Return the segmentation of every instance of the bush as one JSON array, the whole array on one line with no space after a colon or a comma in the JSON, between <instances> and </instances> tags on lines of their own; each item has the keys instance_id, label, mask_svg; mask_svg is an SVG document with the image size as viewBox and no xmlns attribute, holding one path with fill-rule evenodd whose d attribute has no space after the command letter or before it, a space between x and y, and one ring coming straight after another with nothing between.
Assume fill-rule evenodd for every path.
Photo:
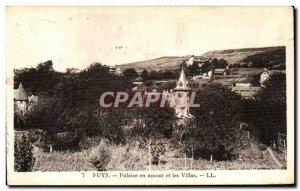
<instances>
[{"instance_id":1,"label":"bush","mask_svg":"<svg viewBox=\"0 0 300 191\"><path fill-rule=\"evenodd\" d=\"M85 150L96 146L100 144L102 139L100 136L94 136L92 137L84 137L80 140L79 145L79 146L81 150Z\"/></svg>"},{"instance_id":2,"label":"bush","mask_svg":"<svg viewBox=\"0 0 300 191\"><path fill-rule=\"evenodd\" d=\"M240 121L241 123L240 114L240 103L241 99L240 96L221 86L217 85L206 86L205 89L197 92L196 102L201 99L201 107L195 108L191 112L196 118L186 123L186 128L183 133L181 141L183 145L193 146L194 154L194 158L206 158L212 160L230 160L235 158L241 147L240 140Z\"/></svg>"},{"instance_id":3,"label":"bush","mask_svg":"<svg viewBox=\"0 0 300 191\"><path fill-rule=\"evenodd\" d=\"M248 148L241 151L239 155L239 158L243 160L256 160L261 159L263 158L263 154L259 148L259 146L257 145L253 145L253 146Z\"/></svg>"},{"instance_id":4,"label":"bush","mask_svg":"<svg viewBox=\"0 0 300 191\"><path fill-rule=\"evenodd\" d=\"M148 87L153 85L155 83L151 80L149 80L144 83L146 87L147 86Z\"/></svg>"},{"instance_id":5,"label":"bush","mask_svg":"<svg viewBox=\"0 0 300 191\"><path fill-rule=\"evenodd\" d=\"M15 139L14 146L14 167L15 171L20 172L29 172L33 170L35 159L33 155L33 147L29 140L24 135L19 139Z\"/></svg>"},{"instance_id":6,"label":"bush","mask_svg":"<svg viewBox=\"0 0 300 191\"><path fill-rule=\"evenodd\" d=\"M166 151L166 147L164 142L160 140L156 140L151 142L151 151L152 159L153 159L152 163L158 165L160 162L160 157L164 155Z\"/></svg>"},{"instance_id":7,"label":"bush","mask_svg":"<svg viewBox=\"0 0 300 191\"><path fill-rule=\"evenodd\" d=\"M53 146L53 150L59 150L57 151L68 150L78 150L79 148L80 137L78 134L71 132L62 132L60 133L54 134L51 141Z\"/></svg>"},{"instance_id":8,"label":"bush","mask_svg":"<svg viewBox=\"0 0 300 191\"><path fill-rule=\"evenodd\" d=\"M107 166L109 162L111 157L110 152L106 149L100 146L100 147L95 148L94 151L91 151L95 154L91 157L90 161L97 169L99 171L107 171Z\"/></svg>"},{"instance_id":9,"label":"bush","mask_svg":"<svg viewBox=\"0 0 300 191\"><path fill-rule=\"evenodd\" d=\"M258 147L260 151L263 151L267 150L267 146L264 144L259 144Z\"/></svg>"}]
</instances>

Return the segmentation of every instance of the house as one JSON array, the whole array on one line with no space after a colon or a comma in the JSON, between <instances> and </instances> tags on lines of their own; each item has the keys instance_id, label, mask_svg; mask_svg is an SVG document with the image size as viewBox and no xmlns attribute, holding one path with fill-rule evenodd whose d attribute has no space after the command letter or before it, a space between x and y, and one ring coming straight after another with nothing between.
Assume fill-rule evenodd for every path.
<instances>
[{"instance_id":1,"label":"house","mask_svg":"<svg viewBox=\"0 0 300 191\"><path fill-rule=\"evenodd\" d=\"M117 67L115 73L116 75L121 76L123 75L123 70L119 67Z\"/></svg>"},{"instance_id":2,"label":"house","mask_svg":"<svg viewBox=\"0 0 300 191\"><path fill-rule=\"evenodd\" d=\"M263 71L262 73L261 71L260 78L260 83L263 88L264 86L265 81L267 81L270 77L272 75L281 73L285 73L287 71L283 70L268 70L266 67Z\"/></svg>"},{"instance_id":3,"label":"house","mask_svg":"<svg viewBox=\"0 0 300 191\"><path fill-rule=\"evenodd\" d=\"M238 87L248 87L252 86L252 83L254 79L254 77L250 76L245 76L247 77L238 78L233 84L233 86Z\"/></svg>"},{"instance_id":4,"label":"house","mask_svg":"<svg viewBox=\"0 0 300 191\"><path fill-rule=\"evenodd\" d=\"M32 95L28 97L28 99L27 110L30 111L33 109L34 103L35 105L38 101L38 96L36 96Z\"/></svg>"},{"instance_id":5,"label":"house","mask_svg":"<svg viewBox=\"0 0 300 191\"><path fill-rule=\"evenodd\" d=\"M192 79L196 81L198 79L211 79L212 75L212 71L207 71L209 72L206 72L201 75L197 75L193 76L193 78Z\"/></svg>"},{"instance_id":6,"label":"house","mask_svg":"<svg viewBox=\"0 0 300 191\"><path fill-rule=\"evenodd\" d=\"M109 73L115 73L116 71L116 67L112 66L110 66L109 69Z\"/></svg>"},{"instance_id":7,"label":"house","mask_svg":"<svg viewBox=\"0 0 300 191\"><path fill-rule=\"evenodd\" d=\"M218 76L222 75L225 76L226 75L230 75L231 73L231 69L229 69L229 66L226 66L226 68L212 68L213 75L220 75Z\"/></svg>"},{"instance_id":8,"label":"house","mask_svg":"<svg viewBox=\"0 0 300 191\"><path fill-rule=\"evenodd\" d=\"M236 86L234 87L232 87L232 91L238 93L236 94L240 94L243 97L247 99L249 98L253 98L253 97L260 89L260 87L248 86L250 87Z\"/></svg>"},{"instance_id":9,"label":"house","mask_svg":"<svg viewBox=\"0 0 300 191\"><path fill-rule=\"evenodd\" d=\"M263 88L264 86L264 82L269 79L270 75L270 73L265 67L264 71L260 74L260 83Z\"/></svg>"},{"instance_id":10,"label":"house","mask_svg":"<svg viewBox=\"0 0 300 191\"><path fill-rule=\"evenodd\" d=\"M116 74L114 75L122 76L123 74L123 70L119 67L114 66L110 66L109 69L109 73Z\"/></svg>"},{"instance_id":11,"label":"house","mask_svg":"<svg viewBox=\"0 0 300 191\"><path fill-rule=\"evenodd\" d=\"M253 96L262 88L260 87L252 86L252 83L254 79L252 76L245 76L247 77L240 78L236 81L234 82L232 87L231 89L232 91L237 93L241 95L242 97L247 98L253 98Z\"/></svg>"},{"instance_id":12,"label":"house","mask_svg":"<svg viewBox=\"0 0 300 191\"><path fill-rule=\"evenodd\" d=\"M194 63L198 64L199 67L201 67L204 63L209 62L211 63L212 62L212 58L208 57L198 56L190 55L192 56L186 56L187 59L186 62L187 65L193 65Z\"/></svg>"},{"instance_id":13,"label":"house","mask_svg":"<svg viewBox=\"0 0 300 191\"><path fill-rule=\"evenodd\" d=\"M14 104L15 110L17 114L23 115L28 111L30 111L35 103L37 103L38 99L38 96L36 96L32 95L28 97L23 87L22 83L20 83L18 89L14 89Z\"/></svg>"},{"instance_id":14,"label":"house","mask_svg":"<svg viewBox=\"0 0 300 191\"><path fill-rule=\"evenodd\" d=\"M14 89L14 99L15 111L19 114L24 115L26 112L27 108L28 98L24 89L22 83L20 83L18 89Z\"/></svg>"},{"instance_id":15,"label":"house","mask_svg":"<svg viewBox=\"0 0 300 191\"><path fill-rule=\"evenodd\" d=\"M227 75L227 73L226 68L217 68L213 69L213 75Z\"/></svg>"},{"instance_id":16,"label":"house","mask_svg":"<svg viewBox=\"0 0 300 191\"><path fill-rule=\"evenodd\" d=\"M231 69L231 75L238 75L239 73L238 72L238 68L235 67Z\"/></svg>"}]
</instances>

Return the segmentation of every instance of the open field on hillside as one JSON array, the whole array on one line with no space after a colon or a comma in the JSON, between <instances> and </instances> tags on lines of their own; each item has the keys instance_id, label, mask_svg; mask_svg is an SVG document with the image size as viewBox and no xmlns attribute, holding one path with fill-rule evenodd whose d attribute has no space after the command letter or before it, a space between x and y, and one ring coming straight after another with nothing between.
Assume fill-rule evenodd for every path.
<instances>
[{"instance_id":1,"label":"open field on hillside","mask_svg":"<svg viewBox=\"0 0 300 191\"><path fill-rule=\"evenodd\" d=\"M275 62L280 58L285 57L285 47L264 47L262 48L250 48L238 49L216 50L210 51L203 54L201 56L214 58L221 59L225 59L228 63L228 64L232 65L239 62L253 62L259 60L259 68L263 64L268 63L272 63L271 66L281 65L285 65L284 61L281 63ZM165 56L167 57L162 57L148 60L130 63L119 65L119 67L124 68L133 68L137 70L141 70L145 69L150 70L159 70L176 69L184 58L185 57L171 56ZM261 58L263 58L263 61L260 61Z\"/></svg>"},{"instance_id":2,"label":"open field on hillside","mask_svg":"<svg viewBox=\"0 0 300 191\"><path fill-rule=\"evenodd\" d=\"M158 70L173 69L177 68L179 65L179 61L180 57L175 57L175 56L173 57L164 57L148 60L137 62L130 63L122 65L119 65L119 67L124 68L133 68L137 70L141 70L145 69L150 70Z\"/></svg>"}]
</instances>

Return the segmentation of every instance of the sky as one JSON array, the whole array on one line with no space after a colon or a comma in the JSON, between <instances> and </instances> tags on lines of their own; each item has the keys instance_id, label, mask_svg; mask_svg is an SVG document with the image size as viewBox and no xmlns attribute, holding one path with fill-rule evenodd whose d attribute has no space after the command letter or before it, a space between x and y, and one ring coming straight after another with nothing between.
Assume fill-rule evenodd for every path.
<instances>
[{"instance_id":1,"label":"sky","mask_svg":"<svg viewBox=\"0 0 300 191\"><path fill-rule=\"evenodd\" d=\"M288 7L230 7L224 8L210 7L95 7L8 7L6 13L6 55L7 65L17 68L34 67L39 63L52 59L55 70L63 71L67 68L73 68L83 69L96 62L108 65L116 65L156 58L166 56L200 55L208 51L226 49L274 46L283 46L289 41L293 39L292 26L292 9Z\"/></svg>"}]
</instances>

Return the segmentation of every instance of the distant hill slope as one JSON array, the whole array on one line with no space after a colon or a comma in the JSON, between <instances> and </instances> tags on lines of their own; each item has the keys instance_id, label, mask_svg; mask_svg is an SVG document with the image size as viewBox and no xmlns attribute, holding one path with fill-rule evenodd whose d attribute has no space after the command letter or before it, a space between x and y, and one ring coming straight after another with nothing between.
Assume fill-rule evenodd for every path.
<instances>
[{"instance_id":1,"label":"distant hill slope","mask_svg":"<svg viewBox=\"0 0 300 191\"><path fill-rule=\"evenodd\" d=\"M177 62L179 61L181 57L175 57L171 56L173 57L162 57L154 59L142 61L119 65L119 67L124 68L133 68L137 70L141 70L145 69L150 70L160 70L173 69L177 67L178 67L179 63Z\"/></svg>"},{"instance_id":2,"label":"distant hill slope","mask_svg":"<svg viewBox=\"0 0 300 191\"><path fill-rule=\"evenodd\" d=\"M242 65L246 65L250 63L252 64L252 67L265 67L265 65L272 67L278 67L278 65L285 65L285 47L281 46L276 47L251 48L236 49L217 50L206 52L202 56L220 59L223 58L231 65L238 63ZM182 61L183 57L170 56L168 57L162 57L154 59L142 61L119 65L119 67L124 68L133 68L137 70L141 70L145 69L150 70L160 70L173 69L177 68Z\"/></svg>"},{"instance_id":3,"label":"distant hill slope","mask_svg":"<svg viewBox=\"0 0 300 191\"><path fill-rule=\"evenodd\" d=\"M206 52L206 53L202 55L204 56L221 59L222 58L226 60L230 65L232 65L236 63L240 63L243 65L250 63L252 63L252 67L263 67L262 65L266 64L272 66L274 66L280 64L285 65L285 47L283 46L279 46L277 47L272 47L254 48L234 49L222 50L218 50Z\"/></svg>"}]
</instances>

